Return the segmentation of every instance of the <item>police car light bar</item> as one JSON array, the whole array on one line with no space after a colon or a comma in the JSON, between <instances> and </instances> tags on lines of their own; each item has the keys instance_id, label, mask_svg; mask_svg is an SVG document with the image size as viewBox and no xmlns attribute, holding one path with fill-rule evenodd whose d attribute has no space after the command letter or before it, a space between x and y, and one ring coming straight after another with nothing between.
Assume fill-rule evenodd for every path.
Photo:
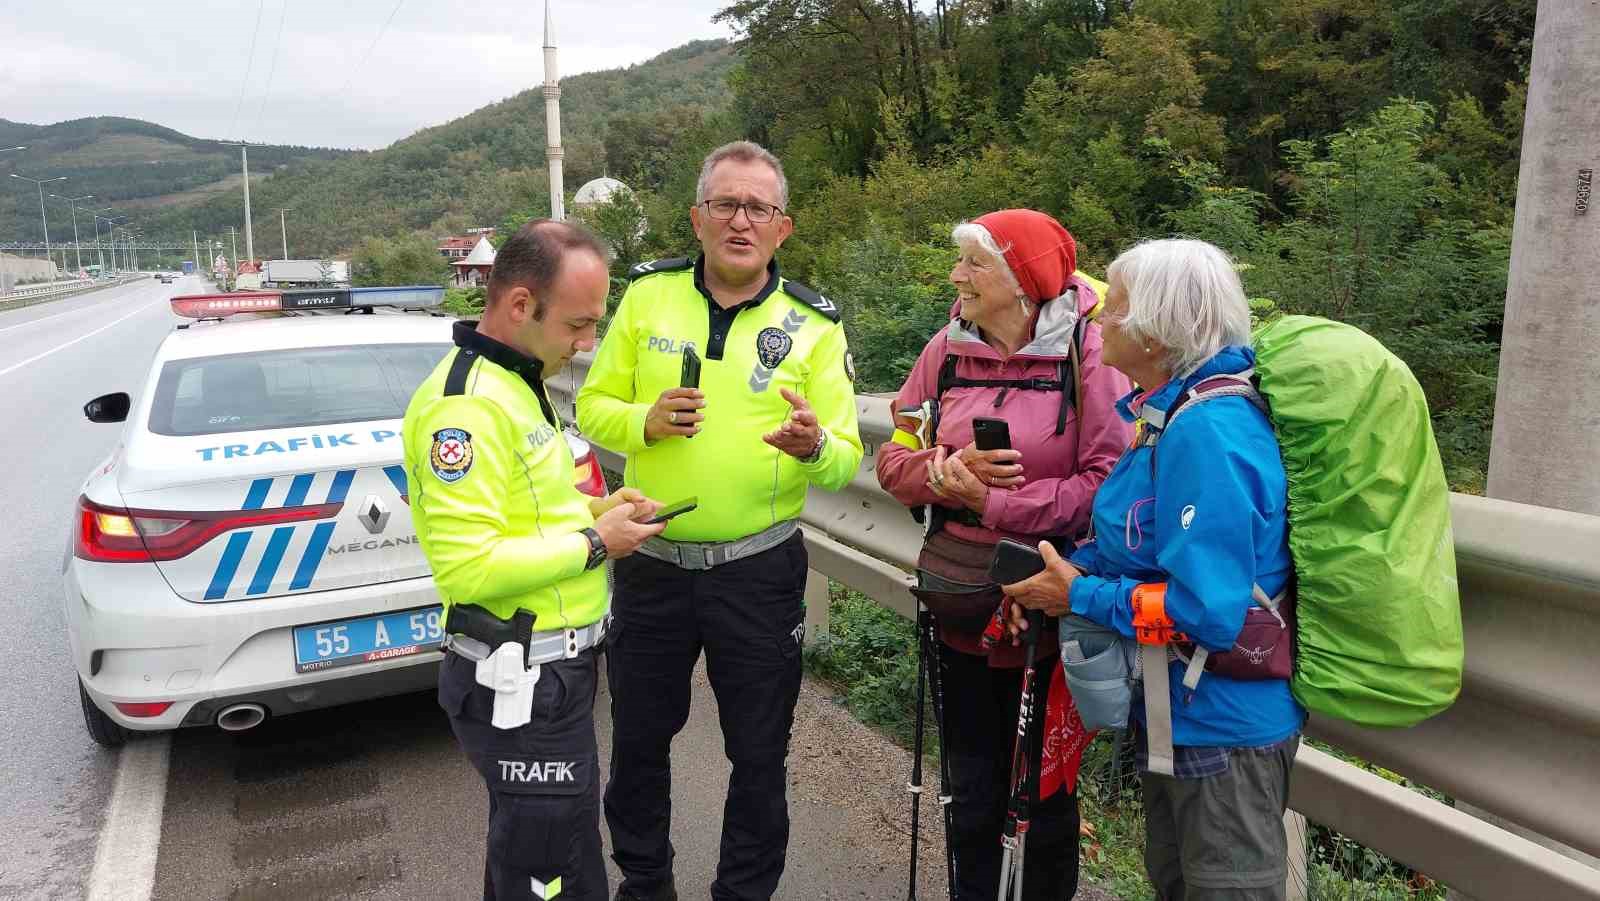
<instances>
[{"instance_id":1,"label":"police car light bar","mask_svg":"<svg viewBox=\"0 0 1600 901\"><path fill-rule=\"evenodd\" d=\"M170 301L173 314L190 319L217 318L247 312L278 311L282 309L278 292L238 292L240 293L174 296Z\"/></svg>"},{"instance_id":2,"label":"police car light bar","mask_svg":"<svg viewBox=\"0 0 1600 901\"><path fill-rule=\"evenodd\" d=\"M376 307L381 306L405 309L431 309L442 305L444 290L437 286L409 286L269 291L175 296L171 301L171 308L176 315L193 319L221 318L240 313L329 310Z\"/></svg>"}]
</instances>

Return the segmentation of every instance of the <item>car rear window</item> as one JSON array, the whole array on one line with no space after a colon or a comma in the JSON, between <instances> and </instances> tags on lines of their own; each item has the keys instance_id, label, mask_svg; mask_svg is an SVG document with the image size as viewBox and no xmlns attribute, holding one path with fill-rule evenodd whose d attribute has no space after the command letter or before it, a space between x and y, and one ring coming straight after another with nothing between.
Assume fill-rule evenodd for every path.
<instances>
[{"instance_id":1,"label":"car rear window","mask_svg":"<svg viewBox=\"0 0 1600 901\"><path fill-rule=\"evenodd\" d=\"M401 418L416 388L450 349L449 343L363 345L291 349L170 361L163 367L156 390L149 426L153 433L172 436L188 436Z\"/></svg>"}]
</instances>

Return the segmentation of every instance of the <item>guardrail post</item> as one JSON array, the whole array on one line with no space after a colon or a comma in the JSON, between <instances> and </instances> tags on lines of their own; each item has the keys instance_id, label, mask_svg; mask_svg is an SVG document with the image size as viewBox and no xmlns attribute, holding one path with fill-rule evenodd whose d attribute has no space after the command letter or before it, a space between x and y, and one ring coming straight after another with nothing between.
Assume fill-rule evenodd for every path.
<instances>
[{"instance_id":1,"label":"guardrail post","mask_svg":"<svg viewBox=\"0 0 1600 901\"><path fill-rule=\"evenodd\" d=\"M816 641L820 635L828 630L830 609L829 580L827 576L817 571L808 569L804 595L805 609L806 643L810 644Z\"/></svg>"},{"instance_id":2,"label":"guardrail post","mask_svg":"<svg viewBox=\"0 0 1600 901\"><path fill-rule=\"evenodd\" d=\"M1287 862L1286 895L1287 901L1310 901L1308 859L1308 826L1304 816L1293 810L1286 810L1283 816L1283 825L1287 841Z\"/></svg>"}]
</instances>

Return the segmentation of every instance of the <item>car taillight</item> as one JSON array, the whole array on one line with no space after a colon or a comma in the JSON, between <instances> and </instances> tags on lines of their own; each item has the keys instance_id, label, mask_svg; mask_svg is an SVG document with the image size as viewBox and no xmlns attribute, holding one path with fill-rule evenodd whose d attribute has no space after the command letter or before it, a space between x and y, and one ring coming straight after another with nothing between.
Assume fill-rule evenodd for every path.
<instances>
[{"instance_id":1,"label":"car taillight","mask_svg":"<svg viewBox=\"0 0 1600 901\"><path fill-rule=\"evenodd\" d=\"M144 562L172 560L186 556L220 534L236 529L330 518L336 516L343 507L340 503L257 510L177 512L113 508L80 497L74 553L78 558L98 562Z\"/></svg>"},{"instance_id":2,"label":"car taillight","mask_svg":"<svg viewBox=\"0 0 1600 901\"><path fill-rule=\"evenodd\" d=\"M126 716L136 718L158 717L171 707L174 702L169 701L161 702L113 702L114 706Z\"/></svg>"},{"instance_id":3,"label":"car taillight","mask_svg":"<svg viewBox=\"0 0 1600 901\"><path fill-rule=\"evenodd\" d=\"M576 461L576 471L575 476L577 488L583 493L596 498L604 497L608 494L603 472L595 456L592 451L585 454Z\"/></svg>"}]
</instances>

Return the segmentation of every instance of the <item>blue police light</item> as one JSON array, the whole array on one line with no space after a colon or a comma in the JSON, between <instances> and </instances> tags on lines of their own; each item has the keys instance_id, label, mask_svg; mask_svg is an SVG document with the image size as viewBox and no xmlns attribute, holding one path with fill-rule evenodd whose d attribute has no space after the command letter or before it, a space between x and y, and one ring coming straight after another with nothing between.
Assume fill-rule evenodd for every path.
<instances>
[{"instance_id":1,"label":"blue police light","mask_svg":"<svg viewBox=\"0 0 1600 901\"><path fill-rule=\"evenodd\" d=\"M384 306L414 309L431 309L441 305L444 298L444 288L432 285L415 285L411 286L376 287L360 287L348 289L350 297L349 305L353 307Z\"/></svg>"}]
</instances>

